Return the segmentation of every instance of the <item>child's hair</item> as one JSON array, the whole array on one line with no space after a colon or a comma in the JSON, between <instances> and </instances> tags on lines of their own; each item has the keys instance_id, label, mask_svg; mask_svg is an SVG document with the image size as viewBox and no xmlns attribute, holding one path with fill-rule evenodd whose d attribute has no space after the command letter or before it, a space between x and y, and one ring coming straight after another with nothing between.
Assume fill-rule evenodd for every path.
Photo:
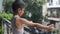
<instances>
[{"instance_id":1,"label":"child's hair","mask_svg":"<svg viewBox=\"0 0 60 34\"><path fill-rule=\"evenodd\" d=\"M18 8L22 8L21 9L25 7L25 3L23 1L17 0L14 2L13 1L12 7L13 11L17 10Z\"/></svg>"}]
</instances>

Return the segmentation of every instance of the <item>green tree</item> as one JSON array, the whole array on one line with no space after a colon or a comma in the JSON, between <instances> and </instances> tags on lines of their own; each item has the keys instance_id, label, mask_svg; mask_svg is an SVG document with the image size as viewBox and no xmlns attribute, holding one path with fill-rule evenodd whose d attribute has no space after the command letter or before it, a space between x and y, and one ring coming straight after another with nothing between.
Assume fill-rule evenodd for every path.
<instances>
[{"instance_id":1,"label":"green tree","mask_svg":"<svg viewBox=\"0 0 60 34\"><path fill-rule=\"evenodd\" d=\"M4 11L8 13L11 12L12 12L12 2L14 1L10 0L3 0L3 5Z\"/></svg>"},{"instance_id":2,"label":"green tree","mask_svg":"<svg viewBox=\"0 0 60 34\"><path fill-rule=\"evenodd\" d=\"M27 11L31 13L32 15L30 18L31 20L35 22L39 22L39 18L40 19L41 19L43 18L42 13L42 6L44 2L45 1L39 0L23 0L26 4L26 10L24 11ZM27 17L29 17L28 15ZM41 20L40 21L41 22Z\"/></svg>"}]
</instances>

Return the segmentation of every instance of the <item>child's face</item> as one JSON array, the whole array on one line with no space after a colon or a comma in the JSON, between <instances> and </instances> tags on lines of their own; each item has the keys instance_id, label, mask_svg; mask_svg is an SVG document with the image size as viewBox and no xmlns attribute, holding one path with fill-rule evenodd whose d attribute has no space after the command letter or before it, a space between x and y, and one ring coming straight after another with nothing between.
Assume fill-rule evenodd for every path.
<instances>
[{"instance_id":1,"label":"child's face","mask_svg":"<svg viewBox=\"0 0 60 34\"><path fill-rule=\"evenodd\" d=\"M24 12L25 8L21 9L18 9L18 12L19 16L22 16Z\"/></svg>"}]
</instances>

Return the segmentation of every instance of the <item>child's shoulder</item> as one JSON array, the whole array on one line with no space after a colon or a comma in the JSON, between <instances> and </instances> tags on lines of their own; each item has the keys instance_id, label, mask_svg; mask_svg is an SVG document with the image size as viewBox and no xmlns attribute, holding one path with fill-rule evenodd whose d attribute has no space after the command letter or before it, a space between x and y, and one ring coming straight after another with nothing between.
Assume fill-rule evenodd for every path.
<instances>
[{"instance_id":1,"label":"child's shoulder","mask_svg":"<svg viewBox=\"0 0 60 34\"><path fill-rule=\"evenodd\" d=\"M16 15L15 14L14 19L21 20L27 20L24 18L19 17L21 16Z\"/></svg>"},{"instance_id":2,"label":"child's shoulder","mask_svg":"<svg viewBox=\"0 0 60 34\"><path fill-rule=\"evenodd\" d=\"M17 15L15 15L14 18L21 18Z\"/></svg>"}]
</instances>

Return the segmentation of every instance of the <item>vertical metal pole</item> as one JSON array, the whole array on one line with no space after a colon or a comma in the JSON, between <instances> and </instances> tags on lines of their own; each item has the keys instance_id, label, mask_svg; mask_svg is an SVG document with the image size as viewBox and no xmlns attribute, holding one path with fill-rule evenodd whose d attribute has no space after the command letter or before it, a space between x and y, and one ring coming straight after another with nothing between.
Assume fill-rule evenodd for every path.
<instances>
[{"instance_id":1,"label":"vertical metal pole","mask_svg":"<svg viewBox=\"0 0 60 34\"><path fill-rule=\"evenodd\" d=\"M7 34L7 27L5 23L4 24L4 34Z\"/></svg>"},{"instance_id":2,"label":"vertical metal pole","mask_svg":"<svg viewBox=\"0 0 60 34\"><path fill-rule=\"evenodd\" d=\"M4 32L3 34L7 34L7 28L6 30L7 27L5 22L3 18L2 19L2 28Z\"/></svg>"}]
</instances>

